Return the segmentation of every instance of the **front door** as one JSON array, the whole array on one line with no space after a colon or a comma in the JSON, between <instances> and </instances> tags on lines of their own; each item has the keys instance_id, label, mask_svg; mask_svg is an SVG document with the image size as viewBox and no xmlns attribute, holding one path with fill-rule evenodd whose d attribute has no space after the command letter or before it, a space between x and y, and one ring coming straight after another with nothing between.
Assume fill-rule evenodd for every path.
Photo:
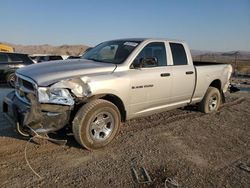
<instances>
[{"instance_id":1,"label":"front door","mask_svg":"<svg viewBox=\"0 0 250 188\"><path fill-rule=\"evenodd\" d=\"M145 46L135 59L129 71L129 75L131 79L130 90L130 106L129 104L130 117L133 117L142 115L146 115L152 113L153 111L156 112L161 109L168 104L170 96L170 90L172 81L171 72L171 67L167 67L167 60L166 56L165 43L161 42L152 42ZM148 59L154 59L157 64L142 64L140 69L133 65Z\"/></svg>"}]
</instances>

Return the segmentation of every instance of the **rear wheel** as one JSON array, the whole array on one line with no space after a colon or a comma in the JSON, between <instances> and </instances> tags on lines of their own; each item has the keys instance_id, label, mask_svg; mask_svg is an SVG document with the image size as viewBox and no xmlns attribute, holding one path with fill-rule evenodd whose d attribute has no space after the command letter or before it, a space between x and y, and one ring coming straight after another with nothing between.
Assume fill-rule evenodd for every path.
<instances>
[{"instance_id":1,"label":"rear wheel","mask_svg":"<svg viewBox=\"0 0 250 188\"><path fill-rule=\"evenodd\" d=\"M72 126L74 136L78 143L87 149L92 150L104 147L112 141L119 131L121 119L119 111L117 107L112 103L106 100L98 99L99 100L94 100L84 105L78 112L75 117L73 121L73 128Z\"/></svg>"},{"instance_id":2,"label":"rear wheel","mask_svg":"<svg viewBox=\"0 0 250 188\"><path fill-rule=\"evenodd\" d=\"M14 88L15 87L15 83L16 79L15 73L10 73L6 76L6 80L9 86Z\"/></svg>"},{"instance_id":3,"label":"rear wheel","mask_svg":"<svg viewBox=\"0 0 250 188\"><path fill-rule=\"evenodd\" d=\"M221 96L220 92L217 88L213 87L209 87L203 99L199 104L199 110L202 112L206 113L210 113L216 111L217 111L220 106L221 102Z\"/></svg>"}]
</instances>

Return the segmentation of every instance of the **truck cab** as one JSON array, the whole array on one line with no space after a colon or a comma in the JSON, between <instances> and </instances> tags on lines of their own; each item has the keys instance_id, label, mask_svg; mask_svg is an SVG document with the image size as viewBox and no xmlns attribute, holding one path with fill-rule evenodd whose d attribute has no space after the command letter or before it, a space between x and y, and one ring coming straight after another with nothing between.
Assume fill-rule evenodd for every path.
<instances>
[{"instance_id":1,"label":"truck cab","mask_svg":"<svg viewBox=\"0 0 250 188\"><path fill-rule=\"evenodd\" d=\"M195 82L195 71L190 53L186 53L188 47L182 42L173 41L151 40L142 45L140 50L134 55L134 59L129 65L128 70L131 80L131 100L131 113L132 117L149 112L161 110L167 107L191 103L189 102L193 93ZM143 60L146 62L139 63Z\"/></svg>"}]
</instances>

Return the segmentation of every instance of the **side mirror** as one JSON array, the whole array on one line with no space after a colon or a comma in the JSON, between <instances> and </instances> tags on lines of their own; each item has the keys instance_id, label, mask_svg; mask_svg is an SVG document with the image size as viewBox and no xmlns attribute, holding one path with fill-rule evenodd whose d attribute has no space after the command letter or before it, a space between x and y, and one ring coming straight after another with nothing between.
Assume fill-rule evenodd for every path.
<instances>
[{"instance_id":1,"label":"side mirror","mask_svg":"<svg viewBox=\"0 0 250 188\"><path fill-rule=\"evenodd\" d=\"M137 69L142 67L141 64L140 60L136 59L135 59L132 65L133 67L133 68Z\"/></svg>"},{"instance_id":2,"label":"side mirror","mask_svg":"<svg viewBox=\"0 0 250 188\"><path fill-rule=\"evenodd\" d=\"M134 67L132 68L138 69L144 67L154 67L158 65L158 61L156 57L151 57L153 58L147 58L135 59L132 65Z\"/></svg>"},{"instance_id":3,"label":"side mirror","mask_svg":"<svg viewBox=\"0 0 250 188\"><path fill-rule=\"evenodd\" d=\"M151 58L142 58L140 61L141 66L144 67L153 67L158 65L158 63L157 58L153 57Z\"/></svg>"}]
</instances>

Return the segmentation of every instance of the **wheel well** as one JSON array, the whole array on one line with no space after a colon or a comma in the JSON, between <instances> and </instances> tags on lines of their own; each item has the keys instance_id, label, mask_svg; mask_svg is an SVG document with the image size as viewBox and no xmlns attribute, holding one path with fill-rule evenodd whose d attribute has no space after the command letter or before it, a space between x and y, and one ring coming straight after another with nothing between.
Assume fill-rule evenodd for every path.
<instances>
[{"instance_id":1,"label":"wheel well","mask_svg":"<svg viewBox=\"0 0 250 188\"><path fill-rule=\"evenodd\" d=\"M209 85L218 89L220 93L222 98L222 102L225 103L225 97L221 87L221 81L217 79L218 80L215 80Z\"/></svg>"},{"instance_id":2,"label":"wheel well","mask_svg":"<svg viewBox=\"0 0 250 188\"><path fill-rule=\"evenodd\" d=\"M215 80L209 85L216 88L220 91L221 91L221 81L218 79Z\"/></svg>"},{"instance_id":3,"label":"wheel well","mask_svg":"<svg viewBox=\"0 0 250 188\"><path fill-rule=\"evenodd\" d=\"M116 105L120 112L121 116L121 121L124 122L126 121L126 111L124 105L122 101L119 97L116 96L111 94L107 94L107 95L101 97L101 99L107 100L108 101L114 104L115 105Z\"/></svg>"}]
</instances>

